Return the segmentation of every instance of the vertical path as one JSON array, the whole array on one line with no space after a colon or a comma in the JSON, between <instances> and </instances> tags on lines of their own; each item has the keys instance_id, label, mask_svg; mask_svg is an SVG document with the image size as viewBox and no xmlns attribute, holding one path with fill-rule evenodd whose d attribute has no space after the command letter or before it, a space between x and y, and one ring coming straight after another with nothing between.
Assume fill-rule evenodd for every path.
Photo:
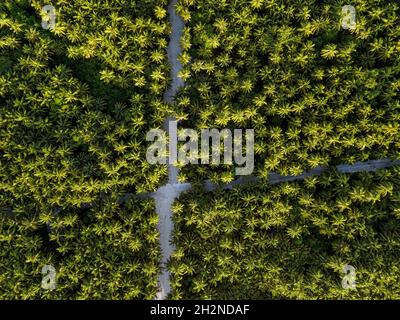
<instances>
[{"instance_id":1,"label":"vertical path","mask_svg":"<svg viewBox=\"0 0 400 320\"><path fill-rule=\"evenodd\" d=\"M171 87L165 92L164 97L165 102L172 103L174 102L174 98L180 87L184 87L184 81L178 77L178 73L182 70L182 65L178 59L178 58L181 53L181 48L180 41L183 34L184 22L180 16L178 16L175 10L175 6L178 0L171 0L171 1L168 7L169 18L170 24L172 28L170 39L168 47L168 59L171 66L171 76L172 80Z\"/></svg>"},{"instance_id":2,"label":"vertical path","mask_svg":"<svg viewBox=\"0 0 400 320\"><path fill-rule=\"evenodd\" d=\"M160 244L162 255L162 268L158 280L159 290L156 297L157 300L163 300L167 298L171 290L170 281L170 273L166 267L166 264L175 248L171 242L171 238L173 227L171 207L175 199L182 192L189 188L191 184L178 184L178 176L179 172L178 168L168 163L168 184L160 188L153 194L156 204L156 211L159 217L158 229L160 236ZM184 86L183 80L177 76L182 67L178 59L181 52L180 40L183 33L184 23L182 19L177 14L175 10L176 0L171 0L168 9L170 23L172 27L172 31L168 47L168 59L171 66L171 85L164 95L164 101L167 103L174 103L174 98L180 87ZM164 130L168 132L170 121L176 120L172 118L166 118L164 125Z\"/></svg>"},{"instance_id":3,"label":"vertical path","mask_svg":"<svg viewBox=\"0 0 400 320\"><path fill-rule=\"evenodd\" d=\"M183 69L182 65L178 59L181 53L181 47L180 42L183 32L184 26L184 22L182 18L176 14L175 6L178 0L171 0L168 7L169 19L172 29L168 46L168 60L170 64L171 68L171 85L169 89L165 92L164 97L164 101L167 103L174 103L174 99L179 89L184 86L184 81L178 77L178 73ZM170 164L168 168L169 176L169 183L178 183L178 169ZM164 130L168 131L168 127L169 121L176 120L172 118L167 118L164 124Z\"/></svg>"}]
</instances>

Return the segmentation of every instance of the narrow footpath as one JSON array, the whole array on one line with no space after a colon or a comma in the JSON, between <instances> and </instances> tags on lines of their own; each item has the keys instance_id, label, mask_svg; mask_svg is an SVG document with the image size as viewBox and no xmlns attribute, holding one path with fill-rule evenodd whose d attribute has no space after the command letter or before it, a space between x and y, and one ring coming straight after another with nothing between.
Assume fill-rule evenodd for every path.
<instances>
[{"instance_id":1,"label":"narrow footpath","mask_svg":"<svg viewBox=\"0 0 400 320\"><path fill-rule=\"evenodd\" d=\"M168 184L159 188L153 195L156 203L156 211L159 217L158 229L160 236L160 245L162 253L162 269L158 279L159 289L156 298L158 300L165 300L171 291L170 280L170 273L166 266L167 263L170 258L172 253L175 249L171 242L172 232L174 228L172 220L172 213L171 208L173 203L180 193L188 189L191 185L187 184L179 184L178 179L179 169L171 164L168 164ZM178 59L181 52L180 40L182 36L184 27L184 22L177 14L175 10L176 0L171 0L168 9L170 23L172 27L172 31L168 47L168 59L171 66L171 85L164 95L164 101L168 103L174 103L174 98L179 89L184 86L184 82L178 75L182 68L182 65ZM167 133L169 121L176 120L172 118L167 118L164 125L164 129Z\"/></svg>"}]
</instances>

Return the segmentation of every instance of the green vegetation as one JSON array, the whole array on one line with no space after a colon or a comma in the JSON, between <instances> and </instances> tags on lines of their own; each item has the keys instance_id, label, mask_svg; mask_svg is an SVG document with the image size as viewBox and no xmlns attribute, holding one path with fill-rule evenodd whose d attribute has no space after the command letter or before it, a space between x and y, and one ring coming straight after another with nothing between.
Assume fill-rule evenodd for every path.
<instances>
[{"instance_id":1,"label":"green vegetation","mask_svg":"<svg viewBox=\"0 0 400 320\"><path fill-rule=\"evenodd\" d=\"M121 195L155 190L167 178L166 166L150 166L146 161L146 131L160 125L171 107L161 101L168 82L169 67L166 52L169 30L164 1L104 1L100 0L52 1L57 11L56 28L52 32L41 28L41 8L47 1L4 0L0 5L0 299L100 299L151 299L155 296L159 266L157 219L153 202L132 200L121 207L116 204ZM41 290L42 268L46 264L55 266L57 273L57 289L52 291Z\"/></svg>"},{"instance_id":2,"label":"green vegetation","mask_svg":"<svg viewBox=\"0 0 400 320\"><path fill-rule=\"evenodd\" d=\"M206 193L198 190L184 194L174 205L174 218L176 225L174 240L177 248L170 266L173 276L174 298L223 299L394 299L400 299L400 268L398 264L400 248L399 234L400 226L400 166L375 173L359 173L351 175L343 175L333 172L299 182L284 183L277 185L250 186L227 191L222 190L215 193ZM344 290L341 285L342 269L347 264L356 267L356 290Z\"/></svg>"},{"instance_id":3,"label":"green vegetation","mask_svg":"<svg viewBox=\"0 0 400 320\"><path fill-rule=\"evenodd\" d=\"M165 103L162 99L170 81L167 47L171 30L167 14L168 0L2 0L0 4L0 299L152 299L156 296L161 257L154 200L142 198L139 193L153 192L167 181L168 171L165 165L150 165L146 160L146 132L160 127L168 116L175 115L183 128L255 129L255 175L262 179L257 185L210 193L198 188L184 194L174 205L174 242L177 248L168 264L172 274L173 299L400 299L400 166L374 173L341 174L331 169L338 165L383 158L400 159L400 5L394 1L376 0L356 0L351 3L357 10L356 30L342 30L340 9L349 2L342 0L179 0L177 10L186 22L182 43L183 53L180 58L184 68L180 75L186 82L176 98L176 106ZM179 179L196 185L206 179L225 184L235 179L234 165L188 166L182 168ZM268 174L296 175L321 165L329 169L324 175L271 186L267 180ZM43 30L41 9L46 3L56 7L56 26L54 30ZM57 273L57 287L53 290L42 290L42 267L53 265ZM341 287L344 264L356 267L357 289L346 290Z\"/></svg>"},{"instance_id":4,"label":"green vegetation","mask_svg":"<svg viewBox=\"0 0 400 320\"><path fill-rule=\"evenodd\" d=\"M166 19L166 12L160 10L155 1L148 1L139 6L134 2L127 4L123 1L106 2L91 1L60 2L54 4L58 12L56 29L52 32L41 29L40 9L45 2L29 1L7 1L0 5L0 61L3 61L0 71L0 192L6 197L17 199L30 199L56 206L79 206L95 199L100 192L139 192L155 190L166 179L166 168L151 166L146 162L146 132L152 128L160 126L170 107L162 103L162 96L168 84L168 67L166 50L169 28Z\"/></svg>"},{"instance_id":5,"label":"green vegetation","mask_svg":"<svg viewBox=\"0 0 400 320\"><path fill-rule=\"evenodd\" d=\"M157 275L159 271L160 252L158 244L158 233L156 228L158 220L155 210L154 200L139 200L132 198L122 205L117 204L118 195L107 195L98 200L91 208L76 209L71 207L54 210L39 209L30 203L21 203L14 206L13 211L2 212L0 219L0 299L153 299L157 290ZM55 290L45 290L41 289L42 269L45 265L52 265L56 269L57 285Z\"/></svg>"},{"instance_id":6,"label":"green vegetation","mask_svg":"<svg viewBox=\"0 0 400 320\"><path fill-rule=\"evenodd\" d=\"M381 0L357 0L350 2L357 10L357 28L353 31L341 29L341 8L349 1L285 0L250 0L246 1L180 0L178 10L187 23L182 42L184 52L180 58L185 67L181 75L187 82L186 88L179 94L179 118L184 120L181 125L187 128L250 128L255 130L255 175L265 178L270 171L292 176L319 165L331 165L386 158L398 159L400 147L399 123L400 117L399 89L400 57L400 7L397 2ZM181 175L181 179L190 181L211 178L215 181L226 182L234 180L234 166L186 166Z\"/></svg>"}]
</instances>

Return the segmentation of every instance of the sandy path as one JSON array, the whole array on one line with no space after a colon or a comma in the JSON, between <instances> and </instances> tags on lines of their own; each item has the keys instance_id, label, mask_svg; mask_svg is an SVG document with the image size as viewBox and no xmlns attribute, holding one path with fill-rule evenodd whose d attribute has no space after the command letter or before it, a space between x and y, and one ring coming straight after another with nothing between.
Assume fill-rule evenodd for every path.
<instances>
[{"instance_id":1,"label":"sandy path","mask_svg":"<svg viewBox=\"0 0 400 320\"><path fill-rule=\"evenodd\" d=\"M162 253L162 269L158 279L159 289L156 299L163 300L167 298L171 290L170 281L170 271L165 267L175 248L171 242L171 237L174 226L173 227L171 206L180 193L191 187L189 184L178 184L179 169L168 163L168 176L169 182L167 185L160 188L153 194L156 204L156 210L159 216L158 230L160 235L160 245ZM168 59L171 66L171 85L164 95L164 101L168 103L174 103L174 98L180 87L184 86L183 80L177 76L183 65L177 60L181 52L180 40L183 32L184 24L183 20L176 14L175 7L177 0L172 0L168 7L169 17L172 30L168 47ZM164 124L164 130L168 132L168 127L169 121L176 120L172 118L167 118Z\"/></svg>"}]
</instances>

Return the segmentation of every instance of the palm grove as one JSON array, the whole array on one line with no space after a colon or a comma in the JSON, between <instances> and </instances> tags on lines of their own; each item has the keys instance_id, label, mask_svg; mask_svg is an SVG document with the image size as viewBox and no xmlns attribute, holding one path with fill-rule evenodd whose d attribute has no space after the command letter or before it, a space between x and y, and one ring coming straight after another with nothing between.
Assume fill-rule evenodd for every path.
<instances>
[{"instance_id":1,"label":"palm grove","mask_svg":"<svg viewBox=\"0 0 400 320\"><path fill-rule=\"evenodd\" d=\"M329 298L400 298L399 252L399 167L376 172L346 175L330 170L320 177L274 185L268 183L268 172L296 175L322 164L331 169L337 164L386 158L399 159L399 71L400 53L399 4L377 0L358 0L351 3L358 9L356 30L343 30L340 23L341 8L347 1L253 0L244 1L180 0L176 9L186 22L182 43L184 69L180 75L186 82L173 105L164 103L162 97L169 84L169 67L166 50L171 27L168 22L166 0L123 1L81 0L52 2L57 9L57 27L52 31L41 29L41 8L48 2L33 0L5 0L0 6L0 299L153 299L157 291L157 275L160 270L157 224L158 219L153 201L134 196L120 200L125 195L154 191L167 180L167 167L150 165L146 161L146 131L160 127L167 116L176 115L183 128L253 128L255 132L255 173L262 181L256 186L211 194L199 188L183 195L174 205L175 228L173 241L177 247L169 264L172 274L173 298L258 298ZM179 180L194 182L210 179L218 183L227 183L235 178L233 166L189 166L182 168ZM353 264L357 271L357 290L344 290L339 286L343 264ZM48 263L57 269L57 289L50 291L40 289L41 268Z\"/></svg>"},{"instance_id":2,"label":"palm grove","mask_svg":"<svg viewBox=\"0 0 400 320\"><path fill-rule=\"evenodd\" d=\"M140 5L134 1L60 1L53 2L57 12L57 25L54 31L42 30L41 25L41 7L47 3L43 1L3 1L0 5L0 155L0 199L1 203L0 238L0 298L119 298L124 299L151 298L156 294L159 265L158 234L156 230L157 218L152 200L131 199L120 206L117 202L121 195L155 190L166 178L167 168L148 165L145 156L146 146L145 135L149 129L160 125L170 107L163 104L162 95L168 84L168 66L166 52L169 30L164 1L140 1ZM58 272L57 289L53 291L42 290L40 286L42 266L47 264L53 265Z\"/></svg>"}]
</instances>

